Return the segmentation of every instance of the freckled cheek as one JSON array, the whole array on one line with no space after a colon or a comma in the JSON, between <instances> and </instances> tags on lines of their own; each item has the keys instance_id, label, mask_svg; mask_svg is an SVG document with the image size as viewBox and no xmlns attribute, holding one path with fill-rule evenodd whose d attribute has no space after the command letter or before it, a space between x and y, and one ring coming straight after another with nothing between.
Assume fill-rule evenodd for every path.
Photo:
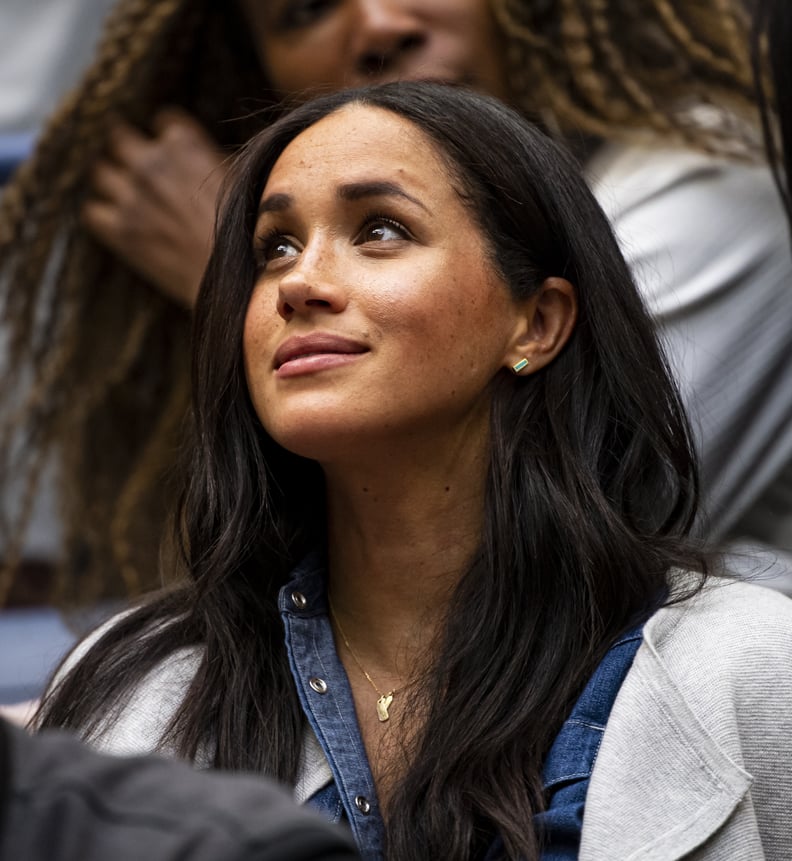
<instances>
[{"instance_id":1,"label":"freckled cheek","mask_svg":"<svg viewBox=\"0 0 792 861\"><path fill-rule=\"evenodd\" d=\"M260 334L257 328L254 315L249 310L244 321L242 344L245 366L247 371L258 350L260 338Z\"/></svg>"},{"instance_id":2,"label":"freckled cheek","mask_svg":"<svg viewBox=\"0 0 792 861\"><path fill-rule=\"evenodd\" d=\"M438 337L447 337L452 338L471 331L477 333L481 325L488 317L488 310L490 306L490 291L488 285L481 283L481 277L472 271L467 282L464 277L454 279L449 285L448 278L440 279L427 290L425 295L416 302L417 313L425 320L426 327L436 330Z\"/></svg>"},{"instance_id":3,"label":"freckled cheek","mask_svg":"<svg viewBox=\"0 0 792 861\"><path fill-rule=\"evenodd\" d=\"M254 306L250 307L246 316L243 331L243 357L246 376L250 390L259 389L270 377L271 368L275 345L275 328L268 316L257 312Z\"/></svg>"},{"instance_id":4,"label":"freckled cheek","mask_svg":"<svg viewBox=\"0 0 792 861\"><path fill-rule=\"evenodd\" d=\"M442 318L445 313L442 307L428 304L413 294L402 291L401 295L394 294L387 298L380 298L375 305L369 305L367 317L373 328L382 333L383 343L388 350L398 354L398 360L402 366L422 366L425 362L434 360L440 344L447 342L447 334L443 331Z\"/></svg>"},{"instance_id":5,"label":"freckled cheek","mask_svg":"<svg viewBox=\"0 0 792 861\"><path fill-rule=\"evenodd\" d=\"M365 306L366 319L383 334L384 340L398 355L399 362L423 374L430 366L441 373L476 373L484 362L491 366L492 358L485 354L484 343L492 348L492 329L501 308L506 314L505 289L500 283L493 283L491 273L482 270L481 257L469 258L459 254L444 256L440 261L419 269L413 266L385 283L381 280L365 285L358 298Z\"/></svg>"}]
</instances>

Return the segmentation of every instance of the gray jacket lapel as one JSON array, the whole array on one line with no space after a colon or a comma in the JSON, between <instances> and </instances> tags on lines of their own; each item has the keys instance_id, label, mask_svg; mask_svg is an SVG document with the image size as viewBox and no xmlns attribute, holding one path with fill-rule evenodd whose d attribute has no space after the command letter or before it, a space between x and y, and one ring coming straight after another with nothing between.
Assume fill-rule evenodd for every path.
<instances>
[{"instance_id":1,"label":"gray jacket lapel","mask_svg":"<svg viewBox=\"0 0 792 861\"><path fill-rule=\"evenodd\" d=\"M580 861L675 861L705 842L725 822L748 791L752 779L717 744L691 710L676 681L669 674L653 643L653 636L673 614L662 611L645 627L645 638L619 694L605 732L592 777L586 803Z\"/></svg>"}]
</instances>

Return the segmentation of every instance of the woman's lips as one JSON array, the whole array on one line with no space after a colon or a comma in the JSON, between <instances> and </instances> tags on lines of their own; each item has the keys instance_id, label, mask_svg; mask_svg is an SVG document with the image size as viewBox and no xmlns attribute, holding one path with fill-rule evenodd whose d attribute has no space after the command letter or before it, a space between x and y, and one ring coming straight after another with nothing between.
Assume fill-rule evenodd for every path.
<instances>
[{"instance_id":1,"label":"woman's lips","mask_svg":"<svg viewBox=\"0 0 792 861\"><path fill-rule=\"evenodd\" d=\"M274 359L274 368L277 378L287 378L312 373L348 364L355 361L369 350L366 346L358 342L336 334L319 332L308 335L294 336L283 342L276 352Z\"/></svg>"},{"instance_id":2,"label":"woman's lips","mask_svg":"<svg viewBox=\"0 0 792 861\"><path fill-rule=\"evenodd\" d=\"M275 373L277 377L283 379L312 373L348 364L359 359L364 353L318 353L289 360L278 368Z\"/></svg>"}]
</instances>

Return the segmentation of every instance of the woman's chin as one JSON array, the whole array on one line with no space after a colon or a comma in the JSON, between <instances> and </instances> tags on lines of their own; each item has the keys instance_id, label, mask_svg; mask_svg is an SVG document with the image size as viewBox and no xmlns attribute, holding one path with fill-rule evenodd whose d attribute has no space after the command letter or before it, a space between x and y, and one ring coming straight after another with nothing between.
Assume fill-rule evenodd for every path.
<instances>
[{"instance_id":1,"label":"woman's chin","mask_svg":"<svg viewBox=\"0 0 792 861\"><path fill-rule=\"evenodd\" d=\"M365 434L350 427L348 421L335 423L325 421L320 423L307 417L294 426L266 427L269 434L279 445L293 454L322 463L328 463L363 456L367 446L367 439Z\"/></svg>"}]
</instances>

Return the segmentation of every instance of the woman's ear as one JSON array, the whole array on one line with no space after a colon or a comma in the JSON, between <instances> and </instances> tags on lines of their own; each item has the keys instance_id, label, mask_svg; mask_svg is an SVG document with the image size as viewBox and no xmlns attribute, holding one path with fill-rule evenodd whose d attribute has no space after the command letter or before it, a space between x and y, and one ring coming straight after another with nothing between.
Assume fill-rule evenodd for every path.
<instances>
[{"instance_id":1,"label":"woman's ear","mask_svg":"<svg viewBox=\"0 0 792 861\"><path fill-rule=\"evenodd\" d=\"M550 363L562 349L572 333L577 317L578 305L576 291L571 282L559 277L548 277L530 298L520 303L518 325L508 353L505 358L505 363L515 374L522 375L531 373Z\"/></svg>"}]
</instances>

